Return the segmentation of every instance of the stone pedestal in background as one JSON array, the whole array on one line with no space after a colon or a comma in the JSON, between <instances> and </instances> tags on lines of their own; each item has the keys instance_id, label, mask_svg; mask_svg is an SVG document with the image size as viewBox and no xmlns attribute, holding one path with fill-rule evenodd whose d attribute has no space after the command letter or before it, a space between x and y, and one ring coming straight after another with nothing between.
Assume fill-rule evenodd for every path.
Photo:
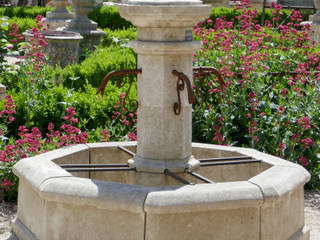
<instances>
[{"instance_id":1,"label":"stone pedestal in background","mask_svg":"<svg viewBox=\"0 0 320 240\"><path fill-rule=\"evenodd\" d=\"M314 5L316 9L316 13L315 14L310 16L309 19L309 21L305 22L302 23L302 25L310 24L311 25L311 29L309 32L311 40L313 40L317 42L319 45L320 41L320 0L314 0Z\"/></svg>"},{"instance_id":2,"label":"stone pedestal in background","mask_svg":"<svg viewBox=\"0 0 320 240\"><path fill-rule=\"evenodd\" d=\"M53 4L55 7L56 8L52 11L47 13L47 16L45 20L48 25L49 23L49 29L54 30L56 30L56 28L65 27L65 25L66 21L73 18L73 14L67 11L66 6L69 5L68 1L66 0L53 0Z\"/></svg>"},{"instance_id":3,"label":"stone pedestal in background","mask_svg":"<svg viewBox=\"0 0 320 240\"><path fill-rule=\"evenodd\" d=\"M40 34L44 36L44 40L49 44L44 48L44 52L48 55L50 64L55 66L57 64L64 68L66 65L75 63L78 61L79 51L79 47L80 41L84 38L78 33L74 32L60 31L56 31L49 30L45 31L42 31ZM33 35L30 30L29 30L22 34L26 37L26 40L30 39Z\"/></svg>"},{"instance_id":4,"label":"stone pedestal in background","mask_svg":"<svg viewBox=\"0 0 320 240\"><path fill-rule=\"evenodd\" d=\"M6 96L6 87L4 85L0 84L0 100L4 99ZM1 200L1 196L0 198Z\"/></svg>"},{"instance_id":5,"label":"stone pedestal in background","mask_svg":"<svg viewBox=\"0 0 320 240\"><path fill-rule=\"evenodd\" d=\"M58 30L64 30L68 31L77 32L81 34L84 38L80 45L80 55L86 52L86 49L93 50L95 46L99 45L100 39L106 34L101 30L97 29L97 23L88 19L87 15L92 9L94 4L93 0L72 0L72 10L74 14L74 18L66 22L66 27Z\"/></svg>"}]
</instances>

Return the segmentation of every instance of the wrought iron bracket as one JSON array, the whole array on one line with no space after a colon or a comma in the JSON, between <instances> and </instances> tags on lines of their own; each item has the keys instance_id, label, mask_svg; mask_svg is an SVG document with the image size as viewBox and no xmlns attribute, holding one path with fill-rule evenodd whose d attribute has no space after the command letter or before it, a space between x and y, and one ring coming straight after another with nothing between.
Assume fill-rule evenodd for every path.
<instances>
[{"instance_id":1,"label":"wrought iron bracket","mask_svg":"<svg viewBox=\"0 0 320 240\"><path fill-rule=\"evenodd\" d=\"M102 97L104 94L105 88L109 81L112 77L118 77L119 79L118 83L117 81L117 86L120 88L124 86L125 82L121 77L127 76L130 75L135 75L140 74L142 73L142 69L129 69L125 70L117 70L109 72L104 78L99 87L96 93L97 94L101 93ZM132 83L133 83L133 79L130 79L130 85L127 91L123 100L124 102L131 89Z\"/></svg>"},{"instance_id":2,"label":"wrought iron bracket","mask_svg":"<svg viewBox=\"0 0 320 240\"><path fill-rule=\"evenodd\" d=\"M177 84L176 89L177 87L177 90L178 102L175 102L174 105L174 112L177 116L178 115L181 113L181 102L180 91L183 91L186 85L188 93L188 100L189 104L193 104L196 102L195 99L194 95L193 95L191 83L187 75L186 75L182 72L178 72L177 70L173 70L172 73L173 75L178 77Z\"/></svg>"}]
</instances>

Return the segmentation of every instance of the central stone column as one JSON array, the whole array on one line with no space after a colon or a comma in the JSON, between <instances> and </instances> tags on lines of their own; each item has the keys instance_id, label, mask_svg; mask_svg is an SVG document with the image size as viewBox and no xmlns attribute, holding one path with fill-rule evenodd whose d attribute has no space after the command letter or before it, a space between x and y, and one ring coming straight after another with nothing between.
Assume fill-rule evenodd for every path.
<instances>
[{"instance_id":1,"label":"central stone column","mask_svg":"<svg viewBox=\"0 0 320 240\"><path fill-rule=\"evenodd\" d=\"M193 54L200 46L200 42L192 41L192 26L210 15L211 7L203 4L198 0L176 1L169 0L165 1L156 0L150 1L130 0L119 6L120 15L134 24L138 29L138 41L130 41L130 45L138 55L138 67L142 69L142 74L138 76L138 134L137 155L128 162L139 171L156 172L162 172L166 169L176 172L181 172L188 168L192 169L199 167L199 162L191 156L192 121L192 106L188 101L188 92L186 87L181 93L181 111L179 115L175 114L173 106L178 101L177 90L177 77L172 74L173 70L184 73L192 82Z\"/></svg>"}]
</instances>

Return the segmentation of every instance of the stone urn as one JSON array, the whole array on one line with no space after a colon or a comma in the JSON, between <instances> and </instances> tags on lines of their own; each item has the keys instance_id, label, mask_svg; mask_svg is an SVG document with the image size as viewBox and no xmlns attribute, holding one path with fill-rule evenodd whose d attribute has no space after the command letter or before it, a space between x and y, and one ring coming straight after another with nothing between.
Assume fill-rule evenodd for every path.
<instances>
[{"instance_id":1,"label":"stone urn","mask_svg":"<svg viewBox=\"0 0 320 240\"><path fill-rule=\"evenodd\" d=\"M53 0L53 4L55 8L53 11L47 13L47 17L45 20L49 25L49 29L54 30L56 30L56 28L63 27L65 26L66 21L73 18L73 17L72 13L68 12L66 8L69 4L67 0Z\"/></svg>"},{"instance_id":2,"label":"stone urn","mask_svg":"<svg viewBox=\"0 0 320 240\"><path fill-rule=\"evenodd\" d=\"M316 13L314 15L310 16L310 22L311 20L313 24L318 24L319 26L320 22L320 0L314 0L314 5L316 9Z\"/></svg>"},{"instance_id":3,"label":"stone urn","mask_svg":"<svg viewBox=\"0 0 320 240\"><path fill-rule=\"evenodd\" d=\"M309 21L303 22L300 24L305 25L311 25L311 29L309 30L308 30L311 40L315 41L316 43L320 43L320 0L314 0L314 5L316 9L316 13L313 15L309 16Z\"/></svg>"},{"instance_id":4,"label":"stone urn","mask_svg":"<svg viewBox=\"0 0 320 240\"><path fill-rule=\"evenodd\" d=\"M79 51L79 43L83 38L80 34L75 32L47 30L40 33L44 38L44 39L48 44L44 49L44 53L48 54L49 59L49 63L53 65L59 65L63 68L69 64L75 63L78 61ZM33 35L31 29L22 34L26 37L27 42Z\"/></svg>"},{"instance_id":5,"label":"stone urn","mask_svg":"<svg viewBox=\"0 0 320 240\"><path fill-rule=\"evenodd\" d=\"M59 30L77 32L81 34L84 38L81 44L80 55L86 52L86 49L93 50L95 46L96 46L100 43L100 39L105 35L104 31L98 29L98 24L88 18L88 14L92 9L94 5L94 0L72 0L72 10L74 14L74 18L66 22L66 27L57 29Z\"/></svg>"},{"instance_id":6,"label":"stone urn","mask_svg":"<svg viewBox=\"0 0 320 240\"><path fill-rule=\"evenodd\" d=\"M0 84L0 100L4 99L6 96L6 87L2 84Z\"/></svg>"}]
</instances>

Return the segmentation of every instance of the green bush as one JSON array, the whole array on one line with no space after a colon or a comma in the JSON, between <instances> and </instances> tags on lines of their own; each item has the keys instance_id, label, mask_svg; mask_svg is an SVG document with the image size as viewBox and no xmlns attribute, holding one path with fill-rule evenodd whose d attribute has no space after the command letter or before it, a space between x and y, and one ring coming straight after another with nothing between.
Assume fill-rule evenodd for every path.
<instances>
[{"instance_id":1,"label":"green bush","mask_svg":"<svg viewBox=\"0 0 320 240\"><path fill-rule=\"evenodd\" d=\"M128 28L132 27L132 24L124 19L120 17L120 15L117 7L109 6L103 6L98 8L94 8L93 11L88 14L89 19L90 19L98 23L98 25L100 28L121 29Z\"/></svg>"},{"instance_id":2,"label":"green bush","mask_svg":"<svg viewBox=\"0 0 320 240\"><path fill-rule=\"evenodd\" d=\"M29 29L31 29L36 26L35 20L32 18L26 18L16 17L12 17L14 18L9 18L9 24L16 23L18 24L18 26L20 33L22 33Z\"/></svg>"},{"instance_id":3,"label":"green bush","mask_svg":"<svg viewBox=\"0 0 320 240\"><path fill-rule=\"evenodd\" d=\"M46 12L49 11L53 10L53 8L51 7L45 7L33 6L31 7L1 7L0 10L0 16L6 16L11 18L15 17L22 18L36 18L37 15L41 15L45 17L46 16Z\"/></svg>"},{"instance_id":4,"label":"green bush","mask_svg":"<svg viewBox=\"0 0 320 240\"><path fill-rule=\"evenodd\" d=\"M113 48L99 49L90 55L80 64L69 65L63 69L58 68L50 73L52 77L57 82L61 82L66 87L78 89L83 87L87 81L95 87L98 87L106 74L114 70L129 69L135 68L136 62L134 54L130 49L126 48L122 48L112 47Z\"/></svg>"},{"instance_id":5,"label":"green bush","mask_svg":"<svg viewBox=\"0 0 320 240\"><path fill-rule=\"evenodd\" d=\"M102 43L104 46L117 45L122 45L122 46L127 44L129 40L136 40L137 38L137 33L136 28L131 28L120 30L114 30L114 31L108 28L107 28L103 30L106 34L103 38Z\"/></svg>"},{"instance_id":6,"label":"green bush","mask_svg":"<svg viewBox=\"0 0 320 240\"><path fill-rule=\"evenodd\" d=\"M49 74L56 82L61 82L65 87L78 89L83 87L87 82L93 86L98 87L102 81L106 74L114 70L131 69L136 68L136 58L134 53L131 49L127 48L113 47L108 48L100 48L91 54L80 64L69 65L63 69L57 68Z\"/></svg>"}]
</instances>

